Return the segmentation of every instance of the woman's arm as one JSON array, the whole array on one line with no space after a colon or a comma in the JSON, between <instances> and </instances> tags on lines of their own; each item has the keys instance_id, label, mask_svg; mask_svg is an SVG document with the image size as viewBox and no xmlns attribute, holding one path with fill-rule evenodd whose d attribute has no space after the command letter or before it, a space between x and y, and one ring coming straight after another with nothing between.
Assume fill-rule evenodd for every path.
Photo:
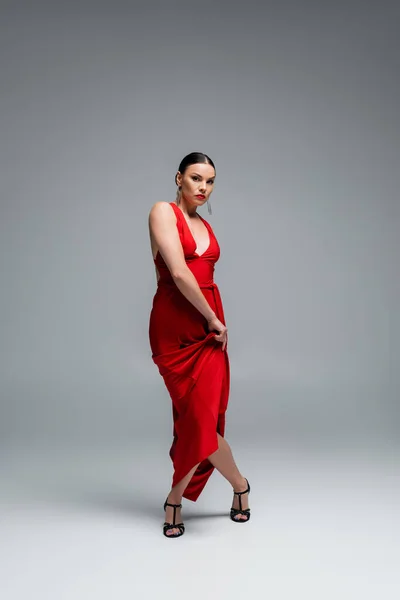
<instances>
[{"instance_id":1,"label":"woman's arm","mask_svg":"<svg viewBox=\"0 0 400 600\"><path fill-rule=\"evenodd\" d=\"M177 287L182 293L199 311L208 321L216 317L214 312L209 305L202 292L195 277L186 264L178 230L176 226L176 216L171 206L166 202L157 202L152 206L149 216L149 227L152 235Z\"/></svg>"}]
</instances>

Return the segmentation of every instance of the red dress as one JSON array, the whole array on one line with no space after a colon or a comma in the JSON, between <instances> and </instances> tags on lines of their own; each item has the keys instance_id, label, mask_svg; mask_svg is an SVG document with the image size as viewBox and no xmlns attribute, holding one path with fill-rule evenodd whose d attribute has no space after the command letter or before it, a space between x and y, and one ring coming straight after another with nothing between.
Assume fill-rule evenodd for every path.
<instances>
[{"instance_id":1,"label":"red dress","mask_svg":"<svg viewBox=\"0 0 400 600\"><path fill-rule=\"evenodd\" d=\"M185 498L196 501L215 468L206 458L218 449L217 432L224 437L225 425L225 414L228 403L230 380L229 360L226 347L222 352L222 343L215 340L216 332L209 332L206 319L187 299L177 287L159 251L154 260L160 275L150 315L149 334L152 358L163 378L172 400L173 428L173 442L169 453L174 467L172 488L196 465L200 463L183 494ZM196 243L180 208L171 202L187 265L194 275L206 299L220 321L225 325L222 301L217 285L213 282L214 266L220 255L220 248L210 224L200 216L208 230L210 242L206 251L199 256L196 252Z\"/></svg>"}]
</instances>

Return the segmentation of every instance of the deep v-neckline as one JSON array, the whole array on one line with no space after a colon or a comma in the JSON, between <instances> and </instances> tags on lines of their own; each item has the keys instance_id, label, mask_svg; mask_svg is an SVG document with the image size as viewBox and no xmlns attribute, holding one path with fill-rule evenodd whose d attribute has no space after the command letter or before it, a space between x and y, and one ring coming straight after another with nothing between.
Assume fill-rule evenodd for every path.
<instances>
[{"instance_id":1,"label":"deep v-neckline","mask_svg":"<svg viewBox=\"0 0 400 600\"><path fill-rule=\"evenodd\" d=\"M193 253L199 258L203 256L209 249L211 245L211 233L205 221L201 216L201 215L197 213L198 217L201 219L205 226L208 234L209 239L209 243L207 247L202 254L198 254L196 250L197 250L197 243L187 222L185 218L182 210L175 203L171 203L173 204L177 207L180 212L192 239L196 247L196 249Z\"/></svg>"}]
</instances>

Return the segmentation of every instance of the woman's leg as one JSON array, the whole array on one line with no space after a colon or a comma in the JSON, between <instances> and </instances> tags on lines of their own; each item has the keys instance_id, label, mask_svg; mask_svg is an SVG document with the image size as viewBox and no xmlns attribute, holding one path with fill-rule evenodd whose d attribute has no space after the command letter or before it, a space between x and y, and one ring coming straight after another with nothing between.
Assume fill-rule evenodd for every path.
<instances>
[{"instance_id":1,"label":"woman's leg","mask_svg":"<svg viewBox=\"0 0 400 600\"><path fill-rule=\"evenodd\" d=\"M230 483L236 492L243 491L247 488L247 481L241 474L234 460L231 449L227 441L217 432L219 449L208 457L208 459L211 463ZM241 495L242 507L244 509L248 508L248 494ZM232 507L239 509L239 497L235 495ZM237 519L247 520L246 515L237 515Z\"/></svg>"},{"instance_id":2,"label":"woman's leg","mask_svg":"<svg viewBox=\"0 0 400 600\"><path fill-rule=\"evenodd\" d=\"M185 490L198 466L197 463L192 469L185 477L181 479L177 485L172 488L168 496L167 501L173 504L181 504L182 499L184 490ZM173 523L173 514L174 508L167 506L166 511L165 521L169 523ZM181 522L181 509L177 507L176 512L176 522L179 523ZM167 535L172 535L179 532L178 528L171 528L166 531Z\"/></svg>"}]
</instances>

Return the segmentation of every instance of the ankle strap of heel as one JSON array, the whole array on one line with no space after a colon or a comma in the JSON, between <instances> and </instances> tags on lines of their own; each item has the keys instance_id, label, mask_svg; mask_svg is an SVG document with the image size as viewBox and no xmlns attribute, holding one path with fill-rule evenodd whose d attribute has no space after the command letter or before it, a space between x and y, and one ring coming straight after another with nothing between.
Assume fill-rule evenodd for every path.
<instances>
[{"instance_id":1,"label":"ankle strap of heel","mask_svg":"<svg viewBox=\"0 0 400 600\"><path fill-rule=\"evenodd\" d=\"M182 504L173 504L166 502L165 501L164 507L168 506L178 508L182 508Z\"/></svg>"},{"instance_id":2,"label":"ankle strap of heel","mask_svg":"<svg viewBox=\"0 0 400 600\"><path fill-rule=\"evenodd\" d=\"M246 493L250 493L250 485L247 479L246 478L247 485L247 489L241 492L238 492L234 491L233 493L239 496Z\"/></svg>"}]
</instances>

